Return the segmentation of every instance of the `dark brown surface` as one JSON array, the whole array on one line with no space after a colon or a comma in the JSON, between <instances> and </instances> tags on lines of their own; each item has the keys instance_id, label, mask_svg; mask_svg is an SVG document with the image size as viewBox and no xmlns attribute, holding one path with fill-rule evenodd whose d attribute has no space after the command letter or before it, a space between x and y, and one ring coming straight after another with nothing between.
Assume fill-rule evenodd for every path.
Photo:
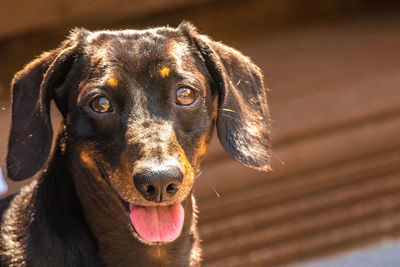
<instances>
[{"instance_id":1,"label":"dark brown surface","mask_svg":"<svg viewBox=\"0 0 400 267\"><path fill-rule=\"evenodd\" d=\"M400 18L397 13L380 11L350 16L323 22L295 25L276 31L261 30L240 34L215 33L214 37L228 36L224 41L250 56L264 71L266 84L270 90L269 99L273 121L273 171L267 174L250 170L233 161L223 152L215 138L209 152L202 176L198 179L196 190L200 212L200 233L203 240L204 266L262 266L292 263L304 259L338 252L387 238L397 237L400 231L400 204L397 196L400 189L400 74ZM5 156L5 144L9 122L9 105L5 102L0 112L1 157Z\"/></svg>"}]
</instances>

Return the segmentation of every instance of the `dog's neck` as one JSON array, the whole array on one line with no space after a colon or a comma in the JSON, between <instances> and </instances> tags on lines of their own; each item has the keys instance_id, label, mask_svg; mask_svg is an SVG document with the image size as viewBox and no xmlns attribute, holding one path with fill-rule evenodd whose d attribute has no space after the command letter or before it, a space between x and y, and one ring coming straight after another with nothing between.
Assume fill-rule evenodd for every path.
<instances>
[{"instance_id":1,"label":"dog's neck","mask_svg":"<svg viewBox=\"0 0 400 267\"><path fill-rule=\"evenodd\" d=\"M10 236L15 240L14 247L15 252L10 259L3 261L13 263L14 259L18 259L17 266L100 266L95 238L83 217L82 207L70 178L70 172L56 150L47 169L42 172L38 180L32 181L30 185L24 187L13 199L8 210L15 215L8 218L9 222L4 222L8 225L12 225L17 229L30 228L26 231L13 232Z\"/></svg>"}]
</instances>

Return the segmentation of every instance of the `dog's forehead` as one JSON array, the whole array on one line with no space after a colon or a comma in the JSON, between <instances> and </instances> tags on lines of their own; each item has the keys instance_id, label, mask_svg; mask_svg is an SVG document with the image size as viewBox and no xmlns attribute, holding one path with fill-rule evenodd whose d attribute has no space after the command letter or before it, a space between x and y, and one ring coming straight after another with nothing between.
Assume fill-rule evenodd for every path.
<instances>
[{"instance_id":1,"label":"dog's forehead","mask_svg":"<svg viewBox=\"0 0 400 267\"><path fill-rule=\"evenodd\" d=\"M151 61L153 62L165 60L177 60L190 54L189 47L182 33L175 29L165 28L155 28L157 29L140 30L106 31L93 32L87 39L88 45L86 48L90 54L109 62L120 62L140 64L142 62Z\"/></svg>"},{"instance_id":2,"label":"dog's forehead","mask_svg":"<svg viewBox=\"0 0 400 267\"><path fill-rule=\"evenodd\" d=\"M125 86L127 88L137 88L141 89L156 85L159 87L163 85L167 86L170 82L185 81L199 89L206 87L205 67L195 55L195 49L193 49L184 34L179 29L165 28L158 28L146 30L100 31L92 33L87 37L84 54L90 65L90 70L88 80L90 84L107 85L118 89L117 85ZM135 94L142 90L135 90Z\"/></svg>"}]
</instances>

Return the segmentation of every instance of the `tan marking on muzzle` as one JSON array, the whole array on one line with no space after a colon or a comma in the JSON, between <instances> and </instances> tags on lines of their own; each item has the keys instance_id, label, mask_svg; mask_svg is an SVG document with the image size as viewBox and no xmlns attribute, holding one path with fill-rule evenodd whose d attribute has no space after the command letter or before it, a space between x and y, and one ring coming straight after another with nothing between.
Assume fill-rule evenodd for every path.
<instances>
[{"instance_id":1,"label":"tan marking on muzzle","mask_svg":"<svg viewBox=\"0 0 400 267\"><path fill-rule=\"evenodd\" d=\"M80 154L80 158L83 163L89 168L92 170L96 169L96 165L95 163L87 151L81 151Z\"/></svg>"},{"instance_id":2,"label":"tan marking on muzzle","mask_svg":"<svg viewBox=\"0 0 400 267\"><path fill-rule=\"evenodd\" d=\"M183 181L175 197L177 199L181 202L187 197L191 190L194 182L194 171L192 166L188 160L185 152L180 145L174 134L174 146L177 150L179 158L180 167L183 173Z\"/></svg>"},{"instance_id":3,"label":"tan marking on muzzle","mask_svg":"<svg viewBox=\"0 0 400 267\"><path fill-rule=\"evenodd\" d=\"M110 170L110 173L108 174L110 182L112 186L126 202L132 203L141 206L145 206L154 205L154 203L148 201L143 198L141 194L134 185L132 172L131 169L130 162L126 155L122 155L120 162L120 166L115 170Z\"/></svg>"},{"instance_id":4,"label":"tan marking on muzzle","mask_svg":"<svg viewBox=\"0 0 400 267\"><path fill-rule=\"evenodd\" d=\"M196 149L195 150L194 157L193 161L194 161L196 166L199 165L202 159L206 153L208 148L207 136L203 136L200 140Z\"/></svg>"},{"instance_id":5,"label":"tan marking on muzzle","mask_svg":"<svg viewBox=\"0 0 400 267\"><path fill-rule=\"evenodd\" d=\"M105 185L105 182L98 168L94 159L95 157L94 155L99 152L95 151L92 151L88 149L86 150L82 150L80 153L80 158L81 160L84 164L92 173L95 179L99 182L103 184L104 183Z\"/></svg>"}]
</instances>

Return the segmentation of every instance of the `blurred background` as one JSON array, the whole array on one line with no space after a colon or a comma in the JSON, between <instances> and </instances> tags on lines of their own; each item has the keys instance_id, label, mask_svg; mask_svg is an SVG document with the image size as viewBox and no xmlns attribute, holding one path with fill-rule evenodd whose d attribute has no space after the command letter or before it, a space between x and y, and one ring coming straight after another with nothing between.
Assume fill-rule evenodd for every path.
<instances>
[{"instance_id":1,"label":"blurred background","mask_svg":"<svg viewBox=\"0 0 400 267\"><path fill-rule=\"evenodd\" d=\"M199 228L203 244L204 266L272 266L276 265L337 266L367 266L373 262L370 257L375 254L379 266L400 266L399 246L396 240L400 233L400 1L358 0L248 0L148 0L144 1L126 0L116 1L106 0L88 1L68 0L0 1L0 164L4 170L4 164L10 120L9 84L13 74L42 52L57 47L72 27L79 26L93 30L98 29L145 28L165 25L176 26L183 20L190 20L202 32L239 50L250 57L264 72L273 122L273 171L266 173L251 170L234 161L223 151L215 136L195 190L200 210ZM22 183L9 183L9 194L18 189Z\"/></svg>"}]
</instances>

